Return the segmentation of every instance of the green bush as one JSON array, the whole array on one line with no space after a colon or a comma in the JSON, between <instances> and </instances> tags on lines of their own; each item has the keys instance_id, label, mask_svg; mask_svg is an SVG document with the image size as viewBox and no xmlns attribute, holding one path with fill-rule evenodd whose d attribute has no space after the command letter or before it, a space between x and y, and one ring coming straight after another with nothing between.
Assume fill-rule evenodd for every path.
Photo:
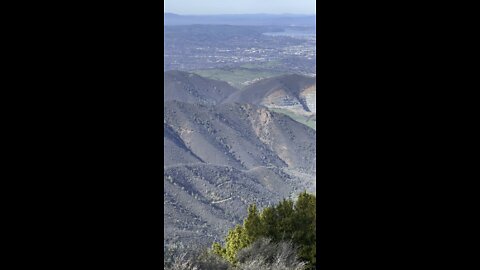
<instances>
[{"instance_id":1,"label":"green bush","mask_svg":"<svg viewBox=\"0 0 480 270\"><path fill-rule=\"evenodd\" d=\"M247 218L244 221L243 225L238 225L229 232L223 247L218 243L214 243L212 247L212 252L222 257L234 265L238 265L238 260L237 256L239 251L248 247L257 240L261 238L266 238L270 239L275 243L290 241L298 251L299 258L307 263L307 268L314 269L316 264L316 196L304 192L299 195L297 201L289 200L283 200L278 205L265 208L260 214L254 204L249 206Z\"/></svg>"}]
</instances>

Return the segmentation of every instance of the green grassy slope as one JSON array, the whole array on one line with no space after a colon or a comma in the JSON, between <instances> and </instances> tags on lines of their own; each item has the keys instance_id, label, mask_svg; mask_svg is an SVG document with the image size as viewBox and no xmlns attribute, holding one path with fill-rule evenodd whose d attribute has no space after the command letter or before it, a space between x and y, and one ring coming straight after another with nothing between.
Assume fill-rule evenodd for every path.
<instances>
[{"instance_id":1,"label":"green grassy slope","mask_svg":"<svg viewBox=\"0 0 480 270\"><path fill-rule=\"evenodd\" d=\"M316 115L312 116L308 116L297 114L289 110L284 109L270 108L270 110L276 112L284 114L288 116L294 120L307 126L315 130L316 130Z\"/></svg>"},{"instance_id":2,"label":"green grassy slope","mask_svg":"<svg viewBox=\"0 0 480 270\"><path fill-rule=\"evenodd\" d=\"M226 81L231 85L235 87L240 89L244 88L247 84L247 82L262 78L268 78L283 75L283 73L274 71L260 69L240 68L225 68L221 69L211 69L195 70L191 72L204 77L217 80Z\"/></svg>"}]
</instances>

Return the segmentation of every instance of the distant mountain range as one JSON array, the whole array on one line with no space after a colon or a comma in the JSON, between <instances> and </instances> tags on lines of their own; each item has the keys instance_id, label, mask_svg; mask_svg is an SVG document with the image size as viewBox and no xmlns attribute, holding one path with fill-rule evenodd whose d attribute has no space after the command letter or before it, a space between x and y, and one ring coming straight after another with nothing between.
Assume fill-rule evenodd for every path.
<instances>
[{"instance_id":1,"label":"distant mountain range","mask_svg":"<svg viewBox=\"0 0 480 270\"><path fill-rule=\"evenodd\" d=\"M252 14L220 15L180 15L172 13L164 13L164 25L180 25L203 24L212 24L235 25L261 25L284 26L316 26L316 15L306 15L284 14L280 15L268 14Z\"/></svg>"}]
</instances>

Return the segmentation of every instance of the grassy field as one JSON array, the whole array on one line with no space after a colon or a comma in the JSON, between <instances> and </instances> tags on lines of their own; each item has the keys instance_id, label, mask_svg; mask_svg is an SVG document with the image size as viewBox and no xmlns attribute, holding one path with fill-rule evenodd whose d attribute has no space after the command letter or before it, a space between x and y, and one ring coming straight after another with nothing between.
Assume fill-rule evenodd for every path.
<instances>
[{"instance_id":1,"label":"grassy field","mask_svg":"<svg viewBox=\"0 0 480 270\"><path fill-rule=\"evenodd\" d=\"M284 109L270 108L270 110L276 112L284 114L288 116L294 120L307 126L315 130L316 130L316 115L312 116L308 116L297 114L289 110Z\"/></svg>"},{"instance_id":2,"label":"grassy field","mask_svg":"<svg viewBox=\"0 0 480 270\"><path fill-rule=\"evenodd\" d=\"M195 70L191 72L207 78L224 81L237 88L241 89L248 85L248 82L259 79L268 78L281 75L284 73L260 69L252 68L226 68L224 69L211 69Z\"/></svg>"},{"instance_id":3,"label":"grassy field","mask_svg":"<svg viewBox=\"0 0 480 270\"><path fill-rule=\"evenodd\" d=\"M257 69L270 69L275 68L281 65L281 62L279 61L268 61L270 62L252 63L247 63L240 66L244 68Z\"/></svg>"}]
</instances>

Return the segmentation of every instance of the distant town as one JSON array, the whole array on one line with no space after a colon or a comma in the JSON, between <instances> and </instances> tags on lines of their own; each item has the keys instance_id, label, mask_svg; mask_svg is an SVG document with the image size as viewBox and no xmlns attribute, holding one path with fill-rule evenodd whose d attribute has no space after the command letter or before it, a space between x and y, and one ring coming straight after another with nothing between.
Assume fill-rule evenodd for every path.
<instances>
[{"instance_id":1,"label":"distant town","mask_svg":"<svg viewBox=\"0 0 480 270\"><path fill-rule=\"evenodd\" d=\"M182 70L187 71L226 67L253 68L276 71L288 71L311 76L316 74L316 43L315 28L309 27L287 27L243 26L211 26L204 25L200 26L165 26L165 33L164 70Z\"/></svg>"}]
</instances>

